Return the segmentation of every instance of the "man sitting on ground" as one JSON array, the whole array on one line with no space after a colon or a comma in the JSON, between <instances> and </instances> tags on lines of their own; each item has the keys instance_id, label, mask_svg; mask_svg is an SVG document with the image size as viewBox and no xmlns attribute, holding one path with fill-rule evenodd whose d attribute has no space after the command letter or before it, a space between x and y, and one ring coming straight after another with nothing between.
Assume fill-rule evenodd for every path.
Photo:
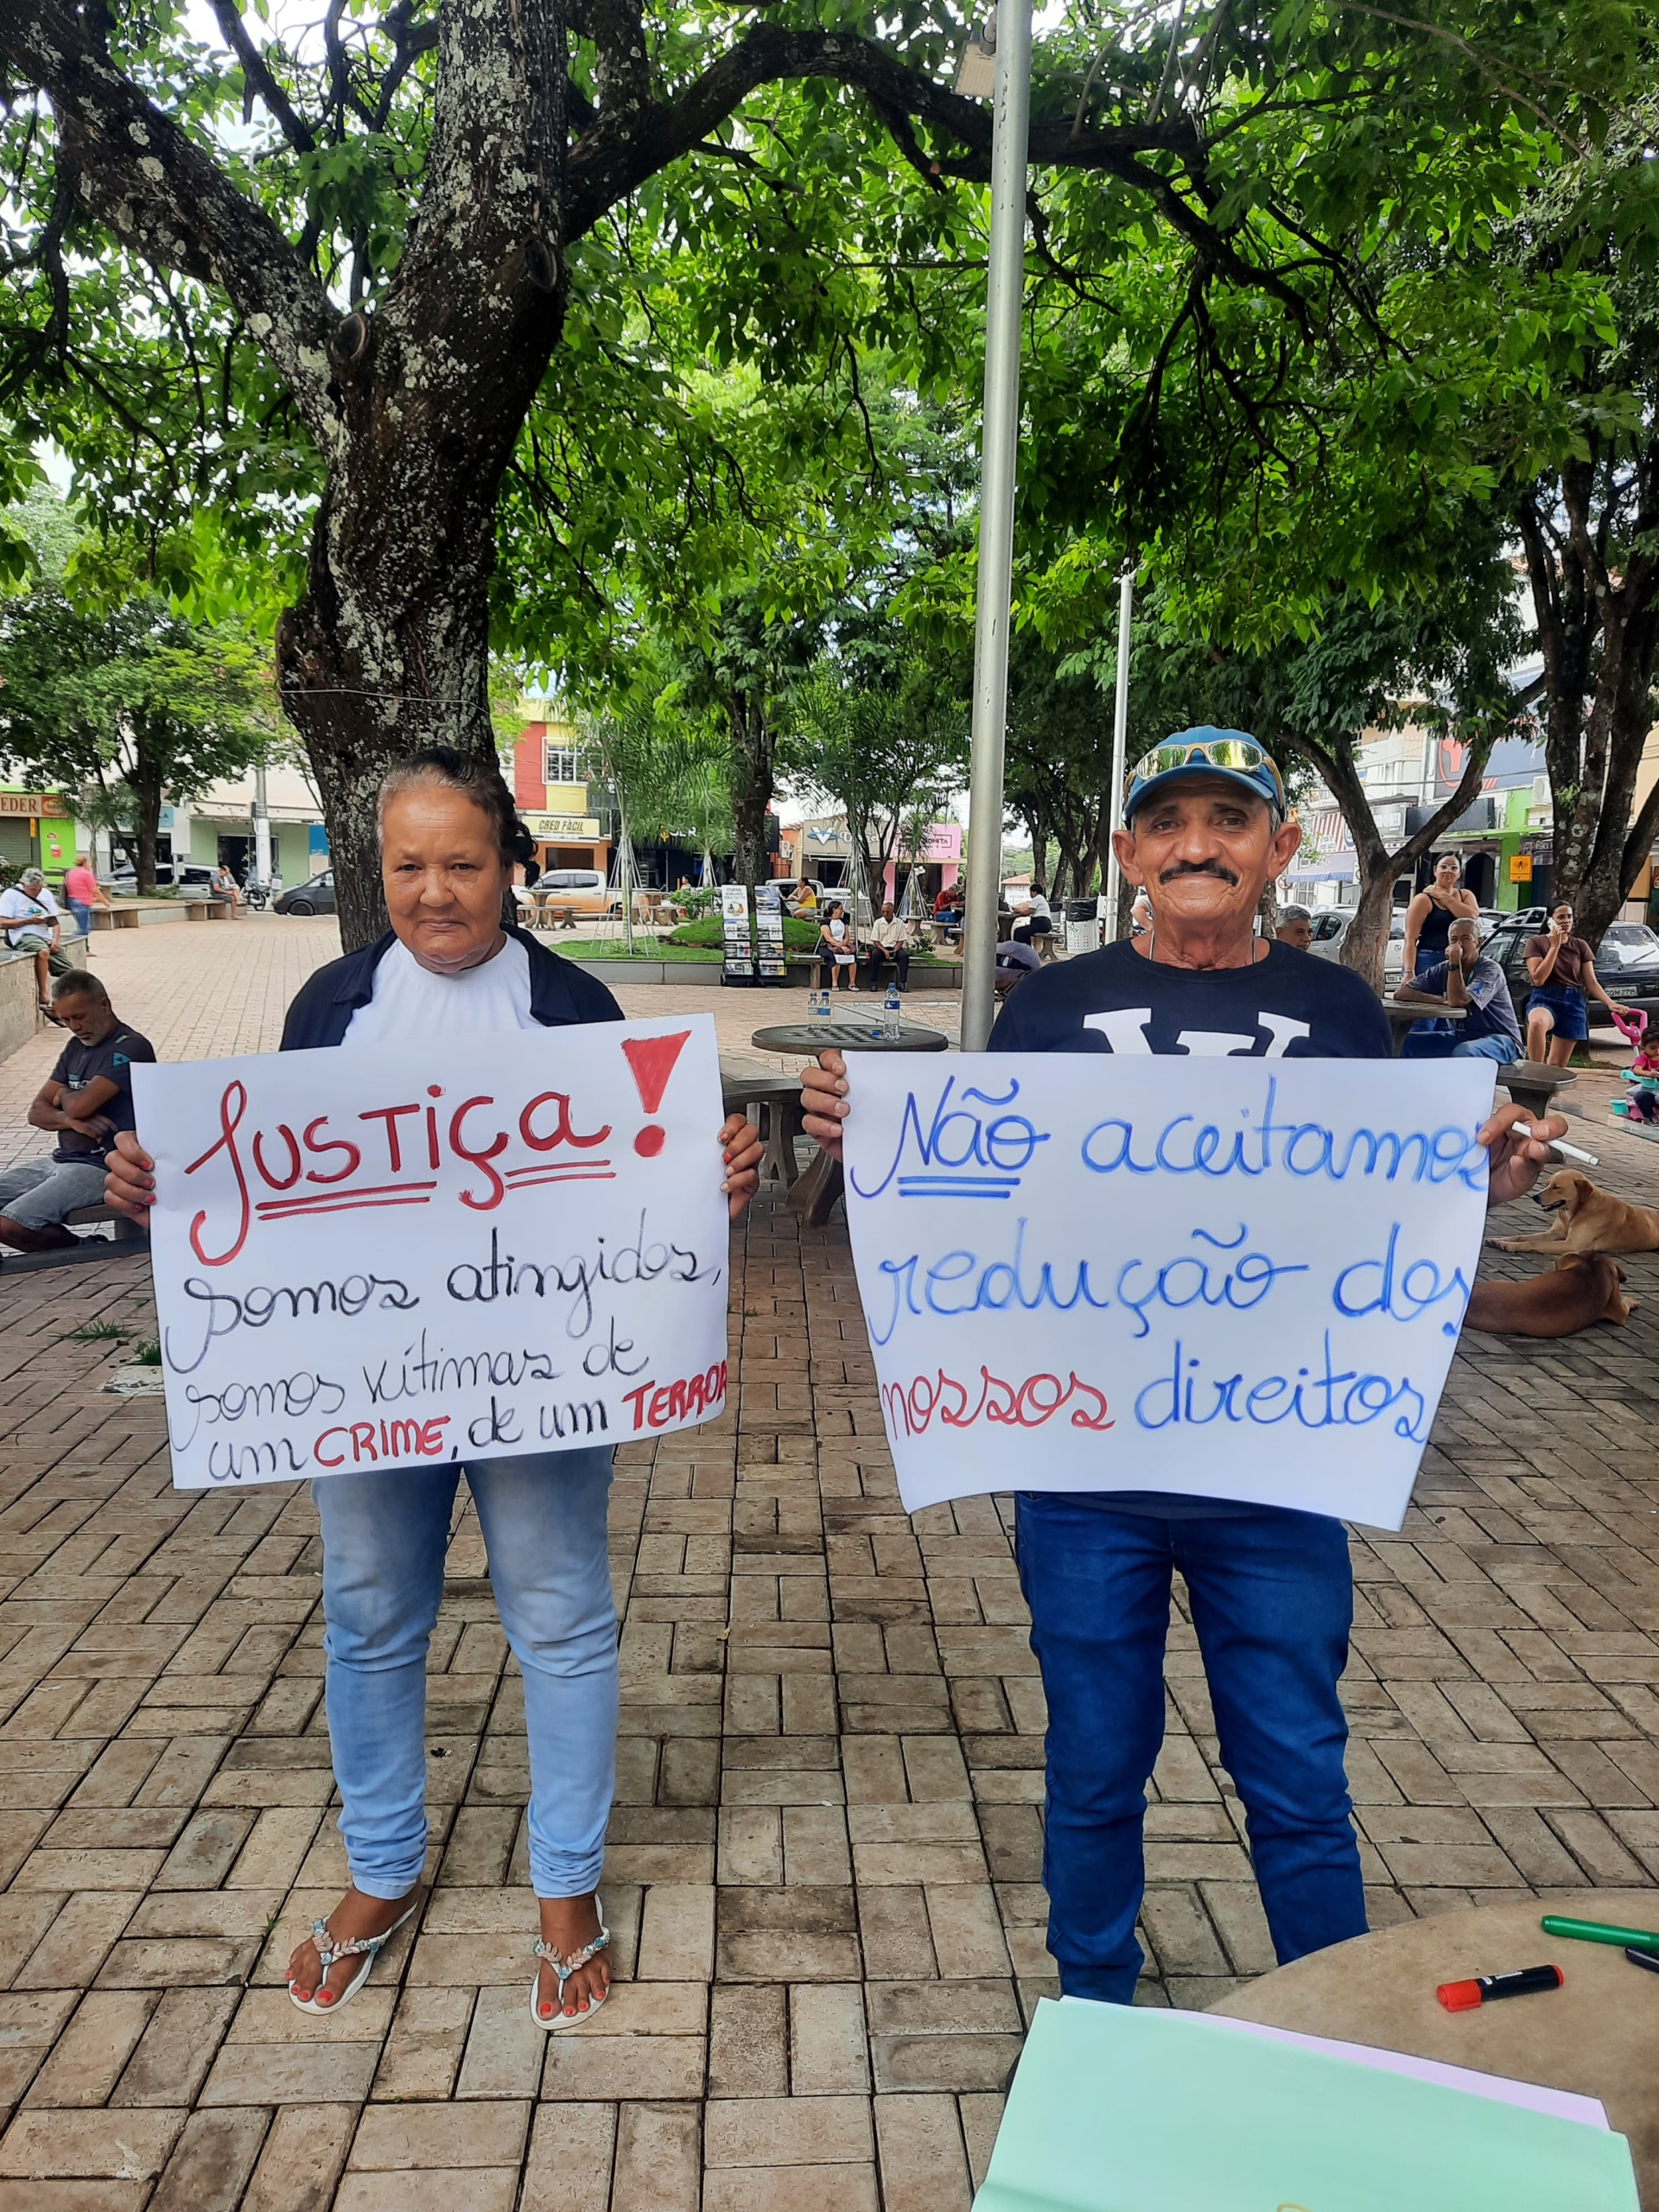
<instances>
[{"instance_id":1,"label":"man sitting on ground","mask_svg":"<svg viewBox=\"0 0 1659 2212\"><path fill-rule=\"evenodd\" d=\"M1312 918L1307 909L1292 904L1281 909L1275 936L1279 941L1299 951L1309 951L1312 943Z\"/></svg>"},{"instance_id":2,"label":"man sitting on ground","mask_svg":"<svg viewBox=\"0 0 1659 2212\"><path fill-rule=\"evenodd\" d=\"M135 1128L130 1069L135 1061L153 1062L156 1057L149 1041L118 1021L100 978L76 969L59 980L53 991L54 1016L73 1033L50 1077L29 1107L29 1125L59 1133L59 1143L49 1159L26 1162L0 1175L0 1243L27 1253L68 1248L77 1242L64 1218L78 1208L103 1205L106 1157L118 1130Z\"/></svg>"},{"instance_id":3,"label":"man sitting on ground","mask_svg":"<svg viewBox=\"0 0 1659 2212\"><path fill-rule=\"evenodd\" d=\"M1446 959L1396 986L1395 998L1402 1001L1428 1001L1468 1010L1454 1036L1436 1026L1421 1024L1408 1035L1401 1058L1482 1057L1500 1065L1510 1065L1523 1057L1519 1026L1503 973L1497 963L1481 956L1479 930L1475 921L1465 918L1453 922L1448 932Z\"/></svg>"},{"instance_id":4,"label":"man sitting on ground","mask_svg":"<svg viewBox=\"0 0 1659 2212\"><path fill-rule=\"evenodd\" d=\"M32 954L35 961L38 1003L41 1012L53 1015L49 995L50 976L67 973L73 965L60 948L60 918L52 893L47 889L43 873L36 868L23 872L17 884L0 893L0 925L4 926L7 941L13 950Z\"/></svg>"},{"instance_id":5,"label":"man sitting on ground","mask_svg":"<svg viewBox=\"0 0 1659 2212\"><path fill-rule=\"evenodd\" d=\"M896 918L894 903L890 899L884 902L880 917L872 925L866 951L868 988L873 991L879 989L882 968L889 957L894 963L899 990L907 991L907 977L911 950L912 931L909 920Z\"/></svg>"}]
</instances>

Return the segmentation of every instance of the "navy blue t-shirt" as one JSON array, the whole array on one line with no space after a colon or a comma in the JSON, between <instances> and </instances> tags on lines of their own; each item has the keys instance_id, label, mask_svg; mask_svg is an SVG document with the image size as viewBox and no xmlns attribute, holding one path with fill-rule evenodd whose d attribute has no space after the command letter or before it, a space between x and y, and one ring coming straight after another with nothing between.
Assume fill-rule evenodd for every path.
<instances>
[{"instance_id":1,"label":"navy blue t-shirt","mask_svg":"<svg viewBox=\"0 0 1659 2212\"><path fill-rule=\"evenodd\" d=\"M1121 1052L1217 1057L1391 1058L1389 1024L1375 992L1355 972L1269 939L1266 957L1249 968L1193 970L1158 963L1143 957L1131 942L1119 942L1030 976L1012 993L996 1022L987 1047L990 1052Z\"/></svg>"},{"instance_id":2,"label":"navy blue t-shirt","mask_svg":"<svg viewBox=\"0 0 1659 2212\"><path fill-rule=\"evenodd\" d=\"M107 1036L93 1046L72 1039L60 1054L50 1078L69 1093L78 1092L99 1077L115 1084L117 1092L99 1111L111 1126L108 1135L96 1136L63 1130L52 1157L60 1163L98 1165L106 1161L116 1132L136 1128L130 1071L133 1063L153 1063L156 1058L149 1041L118 1022Z\"/></svg>"},{"instance_id":3,"label":"navy blue t-shirt","mask_svg":"<svg viewBox=\"0 0 1659 2212\"><path fill-rule=\"evenodd\" d=\"M988 1042L990 1052L1125 1053L1205 1057L1390 1058L1393 1052L1389 1020L1374 990L1355 972L1269 939L1266 956L1252 966L1197 971L1154 963L1135 949L1135 942L1119 942L1025 978L1006 1002ZM1271 1514L1282 1510L1184 1494L1126 1491L1096 1493L1112 1509L1177 1519Z\"/></svg>"}]
</instances>

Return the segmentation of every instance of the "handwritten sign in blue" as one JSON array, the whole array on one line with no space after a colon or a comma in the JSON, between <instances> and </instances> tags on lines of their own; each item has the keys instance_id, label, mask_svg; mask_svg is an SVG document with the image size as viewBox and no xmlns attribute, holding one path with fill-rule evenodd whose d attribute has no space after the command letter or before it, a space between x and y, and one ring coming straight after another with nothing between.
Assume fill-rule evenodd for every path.
<instances>
[{"instance_id":1,"label":"handwritten sign in blue","mask_svg":"<svg viewBox=\"0 0 1659 2212\"><path fill-rule=\"evenodd\" d=\"M1476 1134L1492 1106L1491 1065L1086 1056L860 1056L849 1061L846 1208L889 1437L906 1507L997 1489L1167 1491L1281 1504L1397 1528L1402 1519L1474 1279L1486 1203L1487 1161Z\"/></svg>"}]
</instances>

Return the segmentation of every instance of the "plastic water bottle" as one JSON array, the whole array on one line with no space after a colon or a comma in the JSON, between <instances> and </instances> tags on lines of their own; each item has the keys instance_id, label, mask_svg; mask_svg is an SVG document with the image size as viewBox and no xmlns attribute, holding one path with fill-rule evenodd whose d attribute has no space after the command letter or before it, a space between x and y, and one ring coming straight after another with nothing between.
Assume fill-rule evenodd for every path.
<instances>
[{"instance_id":1,"label":"plastic water bottle","mask_svg":"<svg viewBox=\"0 0 1659 2212\"><path fill-rule=\"evenodd\" d=\"M829 993L820 988L814 989L810 995L810 1017L816 1022L827 1021L830 1014Z\"/></svg>"},{"instance_id":2,"label":"plastic water bottle","mask_svg":"<svg viewBox=\"0 0 1659 2212\"><path fill-rule=\"evenodd\" d=\"M899 1034L901 1021L900 1001L896 980L888 986L884 1003L884 1033L887 1039L896 1040Z\"/></svg>"}]
</instances>

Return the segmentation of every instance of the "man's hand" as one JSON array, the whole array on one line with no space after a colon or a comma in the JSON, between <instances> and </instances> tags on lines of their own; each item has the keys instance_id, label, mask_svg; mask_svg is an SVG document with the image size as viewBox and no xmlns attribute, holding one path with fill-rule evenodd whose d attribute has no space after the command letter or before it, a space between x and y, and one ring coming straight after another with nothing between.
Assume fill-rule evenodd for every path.
<instances>
[{"instance_id":1,"label":"man's hand","mask_svg":"<svg viewBox=\"0 0 1659 2212\"><path fill-rule=\"evenodd\" d=\"M125 1129L117 1134L115 1146L106 1162L105 1202L118 1213L142 1225L147 1224L149 1211L155 1202L154 1160L142 1148L134 1132Z\"/></svg>"},{"instance_id":2,"label":"man's hand","mask_svg":"<svg viewBox=\"0 0 1659 2212\"><path fill-rule=\"evenodd\" d=\"M743 1113L734 1113L728 1116L719 1133L726 1172L721 1188L728 1196L731 1220L740 1218L757 1190L763 1146L758 1131Z\"/></svg>"},{"instance_id":3,"label":"man's hand","mask_svg":"<svg viewBox=\"0 0 1659 2212\"><path fill-rule=\"evenodd\" d=\"M1489 1207L1524 1195L1535 1185L1541 1168L1549 1164L1548 1141L1567 1135L1566 1117L1558 1115L1535 1116L1522 1106L1511 1104L1497 1111L1478 1133L1478 1141L1489 1150ZM1526 1125L1534 1132L1529 1138L1512 1134L1517 1122Z\"/></svg>"},{"instance_id":4,"label":"man's hand","mask_svg":"<svg viewBox=\"0 0 1659 2212\"><path fill-rule=\"evenodd\" d=\"M849 1110L845 1062L841 1052L831 1047L820 1055L817 1063L807 1062L802 1069L804 1122L805 1130L831 1158L838 1161L842 1158L842 1124Z\"/></svg>"}]
</instances>

